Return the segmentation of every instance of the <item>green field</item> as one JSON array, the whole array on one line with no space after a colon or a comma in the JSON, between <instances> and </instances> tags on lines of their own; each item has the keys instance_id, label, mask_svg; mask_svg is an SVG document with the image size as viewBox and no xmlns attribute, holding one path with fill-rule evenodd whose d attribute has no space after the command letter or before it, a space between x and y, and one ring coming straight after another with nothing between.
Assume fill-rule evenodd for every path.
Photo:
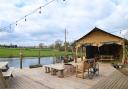
<instances>
[{"instance_id":1,"label":"green field","mask_svg":"<svg viewBox=\"0 0 128 89\"><path fill-rule=\"evenodd\" d=\"M0 58L9 57L19 57L20 55L20 48L0 48ZM65 52L64 51L60 51L51 49L40 49L40 56L42 57L57 56L61 56L65 55L65 54ZM39 55L39 49L38 49L34 48L36 49L32 48L34 49L30 48L22 48L22 52L24 57L38 57ZM68 55L69 55L73 54L71 52L67 52L66 54Z\"/></svg>"}]
</instances>

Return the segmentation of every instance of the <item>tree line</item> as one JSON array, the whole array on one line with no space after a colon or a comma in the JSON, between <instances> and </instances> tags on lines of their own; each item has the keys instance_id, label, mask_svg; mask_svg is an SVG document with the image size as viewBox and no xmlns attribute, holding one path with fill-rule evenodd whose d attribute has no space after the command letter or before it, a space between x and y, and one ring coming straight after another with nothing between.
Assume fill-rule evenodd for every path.
<instances>
[{"instance_id":1,"label":"tree line","mask_svg":"<svg viewBox=\"0 0 128 89\"><path fill-rule=\"evenodd\" d=\"M4 45L0 44L0 48L17 48L19 46L15 45L12 45L11 43L10 45L2 44Z\"/></svg>"},{"instance_id":2,"label":"tree line","mask_svg":"<svg viewBox=\"0 0 128 89\"><path fill-rule=\"evenodd\" d=\"M64 43L64 42L60 40L56 40L54 43L48 46L46 46L42 43L39 44L39 48L45 48L54 49L60 51L65 51L65 43L66 45L66 50L68 51L72 51L72 43L68 42Z\"/></svg>"},{"instance_id":3,"label":"tree line","mask_svg":"<svg viewBox=\"0 0 128 89\"><path fill-rule=\"evenodd\" d=\"M55 43L50 45L49 48L59 50L60 51L64 51L65 49L65 45L66 43L66 47L67 51L72 51L72 43L68 42L64 43L64 42L60 40L56 40Z\"/></svg>"},{"instance_id":4,"label":"tree line","mask_svg":"<svg viewBox=\"0 0 128 89\"><path fill-rule=\"evenodd\" d=\"M44 43L39 43L39 45L37 46L25 46L21 48L46 48L57 50L60 51L64 51L65 49L65 43L66 45L66 50L68 51L72 51L72 43L68 42L64 43L64 42L60 40L56 40L55 42L50 45L44 45ZM22 47L17 45L12 44L8 45L4 44L0 44L0 48L20 48Z\"/></svg>"}]
</instances>

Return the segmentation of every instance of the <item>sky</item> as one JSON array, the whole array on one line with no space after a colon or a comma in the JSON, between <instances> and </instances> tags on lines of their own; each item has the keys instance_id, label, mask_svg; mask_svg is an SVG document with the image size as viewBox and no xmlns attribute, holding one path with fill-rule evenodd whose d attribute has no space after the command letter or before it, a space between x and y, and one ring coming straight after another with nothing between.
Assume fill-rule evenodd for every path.
<instances>
[{"instance_id":1,"label":"sky","mask_svg":"<svg viewBox=\"0 0 128 89\"><path fill-rule=\"evenodd\" d=\"M0 32L0 44L17 44L21 46L34 46L40 44L38 43L43 43L47 45L54 43L56 40L60 40L64 41L64 34L65 28L67 31L67 41L72 42L78 39L86 34L94 28L97 27L101 29L116 35L121 36L123 37L127 35L128 25L128 0L67 0L63 2L63 0L56 0L47 6L43 8L41 8L41 14L39 14L39 10L38 10L34 13L26 17L27 22L23 19L17 23L17 26L14 24L10 27L9 24L11 24L22 18L37 8L51 1L52 0L0 0L0 30L1 28Z\"/></svg>"}]
</instances>

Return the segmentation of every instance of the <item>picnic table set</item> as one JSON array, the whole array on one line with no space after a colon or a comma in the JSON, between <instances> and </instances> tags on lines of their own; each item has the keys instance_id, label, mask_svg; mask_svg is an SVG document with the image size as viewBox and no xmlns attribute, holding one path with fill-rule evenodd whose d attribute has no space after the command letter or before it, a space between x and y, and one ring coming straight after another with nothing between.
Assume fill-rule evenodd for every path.
<instances>
[{"instance_id":1,"label":"picnic table set","mask_svg":"<svg viewBox=\"0 0 128 89\"><path fill-rule=\"evenodd\" d=\"M96 62L90 61L86 62L88 61L83 61L78 63L74 62L64 63L60 63L54 64L44 65L45 71L47 73L51 73L51 75L56 75L60 78L63 78L65 75L65 69L68 73L75 74L76 74L76 78L79 72L80 73L82 74L82 78L86 77L84 75L85 72L89 73L88 74L88 76L91 80L94 76L95 75L99 75L99 64Z\"/></svg>"}]
</instances>

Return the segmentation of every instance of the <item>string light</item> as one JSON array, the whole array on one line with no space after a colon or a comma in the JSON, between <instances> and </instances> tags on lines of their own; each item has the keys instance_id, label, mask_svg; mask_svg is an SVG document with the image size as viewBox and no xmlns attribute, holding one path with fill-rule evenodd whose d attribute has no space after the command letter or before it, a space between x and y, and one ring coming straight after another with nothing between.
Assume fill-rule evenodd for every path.
<instances>
[{"instance_id":1,"label":"string light","mask_svg":"<svg viewBox=\"0 0 128 89\"><path fill-rule=\"evenodd\" d=\"M8 27L9 26L10 26L10 30L11 29L11 25L13 25L13 24L17 26L18 24L17 23L22 20L24 19L24 21L27 21L26 17L34 13L39 10L39 14L43 13L41 11L42 7L45 7L55 1L58 1L56 0L52 0L42 6L39 7L33 11L26 15L22 18L21 18L13 23L9 25L5 27L1 28L0 27L0 31L3 31ZM64 2L67 0L62 0ZM3 29L4 29L4 30L3 30Z\"/></svg>"},{"instance_id":2,"label":"string light","mask_svg":"<svg viewBox=\"0 0 128 89\"><path fill-rule=\"evenodd\" d=\"M121 31L120 29L120 33L121 35Z\"/></svg>"},{"instance_id":3,"label":"string light","mask_svg":"<svg viewBox=\"0 0 128 89\"><path fill-rule=\"evenodd\" d=\"M27 21L26 16L25 17L25 21Z\"/></svg>"},{"instance_id":4,"label":"string light","mask_svg":"<svg viewBox=\"0 0 128 89\"><path fill-rule=\"evenodd\" d=\"M17 25L17 20L16 22L16 27Z\"/></svg>"},{"instance_id":5,"label":"string light","mask_svg":"<svg viewBox=\"0 0 128 89\"><path fill-rule=\"evenodd\" d=\"M39 9L39 14L41 14L41 6Z\"/></svg>"}]
</instances>

